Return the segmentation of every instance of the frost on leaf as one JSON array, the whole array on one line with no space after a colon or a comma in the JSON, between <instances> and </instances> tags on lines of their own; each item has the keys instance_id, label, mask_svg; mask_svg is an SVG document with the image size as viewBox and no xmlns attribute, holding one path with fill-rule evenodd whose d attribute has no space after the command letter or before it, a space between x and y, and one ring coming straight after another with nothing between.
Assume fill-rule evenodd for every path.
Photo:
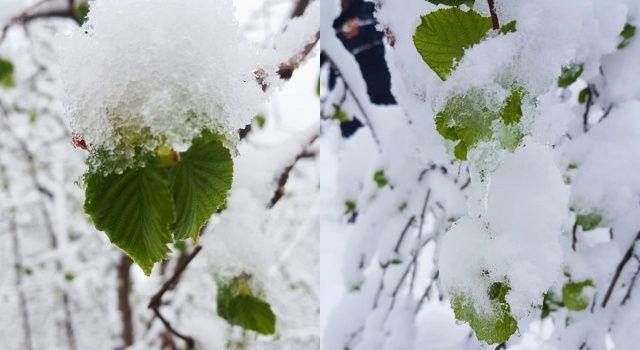
<instances>
[{"instance_id":1,"label":"frost on leaf","mask_svg":"<svg viewBox=\"0 0 640 350\"><path fill-rule=\"evenodd\" d=\"M576 225L581 226L584 231L588 231L597 228L600 224L602 220L602 216L597 213L592 213L588 214L578 214L576 217Z\"/></svg>"},{"instance_id":2,"label":"frost on leaf","mask_svg":"<svg viewBox=\"0 0 640 350\"><path fill-rule=\"evenodd\" d=\"M517 329L517 323L511 314L509 305L506 301L506 296L510 289L507 283L501 282L496 282L491 284L487 292L491 302L489 310L483 310L475 306L473 300L462 295L456 295L452 297L451 303L456 319L467 322L474 331L478 340L493 344L505 342Z\"/></svg>"},{"instance_id":3,"label":"frost on leaf","mask_svg":"<svg viewBox=\"0 0 640 350\"><path fill-rule=\"evenodd\" d=\"M558 87L565 88L569 86L575 82L579 78L582 73L584 69L584 64L573 64L566 66L562 67L561 74L558 79Z\"/></svg>"},{"instance_id":4,"label":"frost on leaf","mask_svg":"<svg viewBox=\"0 0 640 350\"><path fill-rule=\"evenodd\" d=\"M492 27L491 20L471 10L463 11L457 8L448 8L429 13L421 18L421 23L416 29L413 39L415 47L429 67L439 76L441 80L446 80L464 55L465 50L480 42Z\"/></svg>"},{"instance_id":5,"label":"frost on leaf","mask_svg":"<svg viewBox=\"0 0 640 350\"><path fill-rule=\"evenodd\" d=\"M155 262L160 261L169 250L167 244L188 238L197 239L201 228L216 210L223 206L232 183L233 154L239 131L253 119L266 97L253 74L260 64L256 51L246 40L235 18L231 1L192 0L187 7L181 0L91 1L88 9L79 5L74 15L87 21L59 41L66 109L79 145L89 152L87 162L89 170L85 175L86 195L86 210L99 230L105 231L114 244L121 248L149 274Z\"/></svg>"},{"instance_id":6,"label":"frost on leaf","mask_svg":"<svg viewBox=\"0 0 640 350\"><path fill-rule=\"evenodd\" d=\"M155 153L142 153L136 157L144 160L143 165L126 168L122 173L111 172L107 174L99 168L91 169L85 177L86 195L85 210L91 217L97 229L105 232L112 242L124 251L149 275L154 263L162 260L169 251L167 244L189 238L197 240L202 226L224 203L232 183L233 162L229 150L223 146L221 136L206 131L194 140L190 149L178 156L174 151L163 146L158 148Z\"/></svg>"},{"instance_id":7,"label":"frost on leaf","mask_svg":"<svg viewBox=\"0 0 640 350\"><path fill-rule=\"evenodd\" d=\"M488 97L479 89L474 89L464 94L454 96L448 100L444 109L436 115L435 120L437 130L445 139L458 142L454 150L455 157L460 160L466 160L468 151L472 149L480 142L487 142L493 139L498 140L503 148L513 151L520 143L522 136L517 124L522 116L521 108L524 91L520 88L514 88L499 111L490 107L492 101L487 101ZM499 126L498 131L495 126Z\"/></svg>"},{"instance_id":8,"label":"frost on leaf","mask_svg":"<svg viewBox=\"0 0 640 350\"><path fill-rule=\"evenodd\" d=\"M251 276L246 274L242 274L233 278L228 283L219 283L217 294L217 313L230 324L265 335L270 335L275 333L276 325L276 317L271 308L270 304L254 294L256 288L252 284Z\"/></svg>"},{"instance_id":9,"label":"frost on leaf","mask_svg":"<svg viewBox=\"0 0 640 350\"><path fill-rule=\"evenodd\" d=\"M135 156L135 148L139 148L143 153L155 151L162 144L178 150L187 150L192 140L206 129L223 136L227 146L233 151L239 129L249 124L266 98L253 73L261 63L254 46L247 42L235 17L231 0L210 1L192 0L187 7L179 0L150 1L144 0L126 1L97 1L89 3L90 10L84 24L59 40L62 80L65 91L65 107L70 118L73 131L84 139L90 152L98 149L118 160L103 167L103 172L120 171L139 163Z\"/></svg>"},{"instance_id":10,"label":"frost on leaf","mask_svg":"<svg viewBox=\"0 0 640 350\"><path fill-rule=\"evenodd\" d=\"M589 300L583 293L583 289L594 286L592 280L588 279L581 282L569 282L564 285L562 289L562 300L565 306L568 310L575 311L581 311L585 309L589 306Z\"/></svg>"}]
</instances>

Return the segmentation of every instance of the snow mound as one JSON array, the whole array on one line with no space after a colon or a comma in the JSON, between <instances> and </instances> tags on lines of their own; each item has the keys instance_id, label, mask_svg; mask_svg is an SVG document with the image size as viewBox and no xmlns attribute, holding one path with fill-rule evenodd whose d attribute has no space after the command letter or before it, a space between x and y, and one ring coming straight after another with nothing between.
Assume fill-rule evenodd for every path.
<instances>
[{"instance_id":1,"label":"snow mound","mask_svg":"<svg viewBox=\"0 0 640 350\"><path fill-rule=\"evenodd\" d=\"M59 39L61 67L66 98L65 104L74 132L80 136L90 148L116 154L125 159L133 157L133 149L153 151L160 145L166 145L178 150L187 149L193 138L206 128L224 135L229 143L230 148L234 148L238 130L250 122L266 98L256 81L253 73L258 65L257 51L246 41L234 16L231 0L191 0L188 7L180 0L103 0L90 3L89 18L82 27Z\"/></svg>"}]
</instances>

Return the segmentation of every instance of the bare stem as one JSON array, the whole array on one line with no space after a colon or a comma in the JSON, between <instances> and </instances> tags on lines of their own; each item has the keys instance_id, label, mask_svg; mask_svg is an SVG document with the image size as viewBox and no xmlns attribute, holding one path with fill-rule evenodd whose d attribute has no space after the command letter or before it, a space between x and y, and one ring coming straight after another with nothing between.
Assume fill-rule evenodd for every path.
<instances>
[{"instance_id":1,"label":"bare stem","mask_svg":"<svg viewBox=\"0 0 640 350\"><path fill-rule=\"evenodd\" d=\"M494 0L488 0L488 4L492 22L492 26L494 30L498 30L500 27L499 21L495 8Z\"/></svg>"},{"instance_id":2,"label":"bare stem","mask_svg":"<svg viewBox=\"0 0 640 350\"><path fill-rule=\"evenodd\" d=\"M195 348L195 340L190 336L185 335L175 329L171 324L171 323L164 318L159 309L162 304L162 296L168 291L173 289L179 281L182 274L186 269L189 264L202 249L202 246L196 246L192 252L187 257L176 269L174 273L151 298L148 306L154 313L161 321L167 330L177 337L185 341L185 342L189 348Z\"/></svg>"},{"instance_id":3,"label":"bare stem","mask_svg":"<svg viewBox=\"0 0 640 350\"><path fill-rule=\"evenodd\" d=\"M626 265L633 255L635 244L640 238L640 231L639 231L624 255L617 267L615 271L614 276L609 286L601 305L604 308L607 304L611 296L613 290L622 271Z\"/></svg>"}]
</instances>

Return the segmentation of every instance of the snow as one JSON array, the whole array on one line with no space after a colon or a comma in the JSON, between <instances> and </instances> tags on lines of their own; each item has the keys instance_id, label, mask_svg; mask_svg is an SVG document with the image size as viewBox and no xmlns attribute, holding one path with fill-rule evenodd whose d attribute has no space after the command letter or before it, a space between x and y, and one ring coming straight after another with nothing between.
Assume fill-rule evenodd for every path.
<instances>
[{"instance_id":1,"label":"snow","mask_svg":"<svg viewBox=\"0 0 640 350\"><path fill-rule=\"evenodd\" d=\"M637 26L640 6L637 0L495 1L501 25L516 20L516 33L501 34L491 31L483 41L467 50L455 71L443 83L418 55L412 38L421 17L441 7L422 0L403 1L376 0L376 16L387 35L386 57L391 74L392 90L401 110L363 104L371 122L349 139L342 141L332 120L323 123L328 168L321 178L331 193L322 199L328 213L323 220L331 220L332 239L343 237L343 242L328 245L344 247L341 277L344 285L328 294L333 310L324 327L324 348L349 347L420 349L477 349L479 345L464 326L455 323L447 298L453 294L466 294L483 310L489 305L487 287L493 282L506 282L511 288L506 298L519 329L506 344L509 349L597 349L631 349L637 338L623 333L638 326L636 276L639 262L631 257L614 283L613 276L624 254L633 247L640 223L637 140L637 116L640 111L637 61L639 42L636 35L625 49L619 49L620 33L626 23ZM513 153L492 142L481 143L468 153L469 161L452 161L451 143L435 132L434 117L452 96L480 90L487 108L499 110L513 83L527 90L518 127L525 138ZM322 3L322 46L341 71L356 96L364 96L363 80L353 60L338 41L330 25L339 10L337 1ZM540 306L544 292L553 291L558 297L566 282L591 280L595 286L585 292L590 308L577 312L561 308L540 321ZM563 66L583 63L584 71L572 86L559 90L557 80ZM432 190L422 231L414 221L401 244L396 245L411 217L420 218L426 187ZM596 229L586 231L575 223L577 216L597 212L603 218ZM394 188L375 189L370 183L372 169L383 169ZM350 224L342 213L344 198L357 199L358 217ZM335 90L323 97L328 109L344 93L339 81ZM381 307L397 317L398 328L379 320ZM351 115L361 116L348 97L340 108ZM488 17L487 2L479 1L473 9ZM587 86L591 94L588 106L577 97ZM412 316L404 306L422 301L422 307ZM381 287L377 307L371 294L376 286ZM402 213L393 210L400 201L408 204ZM381 266L391 258L401 261L398 265ZM414 268L409 265L417 249L419 254ZM601 306L609 288L612 292L605 307ZM429 310L437 315L424 322ZM355 291L349 288L355 283L361 287ZM334 261L330 271L338 270ZM336 300L339 289L344 295Z\"/></svg>"},{"instance_id":2,"label":"snow","mask_svg":"<svg viewBox=\"0 0 640 350\"><path fill-rule=\"evenodd\" d=\"M177 149L197 127L182 123L181 97L196 108L220 112L198 121L236 135L238 128L250 122L259 111L267 120L263 128L254 123L252 132L240 142L229 136L229 146L236 150L234 184L229 203L231 209L214 216L199 243L203 248L182 276L176 288L166 293L161 311L175 329L195 338L199 348L222 350L232 343L252 349L317 349L319 345L319 241L318 202L318 171L316 158L302 158L291 171L283 198L271 210L266 207L281 172L318 132L317 118L318 100L314 92L319 57L313 53L285 86L268 92L272 100L256 85L253 72L262 60L258 48L278 36L282 23L287 23L292 4L265 2L195 1L188 6L178 1L109 1L92 3L92 19L87 25L88 36L69 19L40 19L28 23L25 30L19 25L13 26L0 46L0 56L11 59L16 65L16 89L0 89L0 263L7 268L0 271L0 349L27 349L24 320L19 294L25 295L33 348L70 349L65 323L70 318L77 350L122 348L122 317L118 307L118 267L122 254L91 224L83 209L83 191L79 180L85 169L86 152L72 148L67 116L74 117L73 126L91 145L99 148L114 130L103 108L136 109L137 121L153 123L156 134L172 137ZM238 271L252 272L277 316L277 336L271 337L248 335L216 316L216 278L229 276ZM180 255L176 250L147 277L134 264L130 271L132 283L129 299L132 309L134 343L129 349L160 348L166 329L147 307L150 298L173 273ZM18 249L13 249L10 226L12 209L16 210ZM67 1L51 1L46 9L66 7ZM63 85L72 89L65 110ZM263 10L256 19L245 15L257 7ZM69 295L68 316L63 305L62 293ZM15 10L20 13L29 4L16 1ZM13 269L17 256L22 256L22 269ZM246 26L253 21L272 25L263 27ZM178 348L185 344L175 336L172 340ZM71 271L75 277L69 282L63 276ZM35 111L36 118L30 122L30 110ZM50 246L52 237L57 240L57 247ZM315 144L307 149L317 153ZM226 35L215 35L217 29Z\"/></svg>"},{"instance_id":3,"label":"snow","mask_svg":"<svg viewBox=\"0 0 640 350\"><path fill-rule=\"evenodd\" d=\"M237 141L237 131L249 123L258 112L266 97L252 74L258 68L259 57L255 48L246 41L234 16L232 4L229 0L215 1L198 0L185 7L183 1L171 0L154 1L148 0L125 1L119 0L91 2L88 22L59 39L59 53L66 100L65 104L74 132L81 136L92 149L101 149L131 157L127 136L130 132L150 134L148 138L134 145L151 152L162 142L178 150L187 149L193 138L206 128L225 135L232 149Z\"/></svg>"}]
</instances>

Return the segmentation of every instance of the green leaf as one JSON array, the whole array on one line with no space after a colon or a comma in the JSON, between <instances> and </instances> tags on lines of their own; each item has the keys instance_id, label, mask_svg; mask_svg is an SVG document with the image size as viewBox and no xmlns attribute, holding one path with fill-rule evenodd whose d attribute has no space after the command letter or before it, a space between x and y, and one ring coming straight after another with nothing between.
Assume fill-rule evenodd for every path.
<instances>
[{"instance_id":1,"label":"green leaf","mask_svg":"<svg viewBox=\"0 0 640 350\"><path fill-rule=\"evenodd\" d=\"M558 79L558 86L561 88L565 88L569 86L575 82L579 77L582 73L584 69L584 64L572 64L568 66L562 67L561 74Z\"/></svg>"},{"instance_id":2,"label":"green leaf","mask_svg":"<svg viewBox=\"0 0 640 350\"><path fill-rule=\"evenodd\" d=\"M622 40L617 47L618 49L622 49L628 46L631 41L631 39L635 36L636 28L635 26L628 23L626 23L620 35L622 38Z\"/></svg>"},{"instance_id":3,"label":"green leaf","mask_svg":"<svg viewBox=\"0 0 640 350\"><path fill-rule=\"evenodd\" d=\"M260 129L264 128L264 127L266 123L266 119L264 115L260 114L258 115L257 115L255 119L256 123Z\"/></svg>"},{"instance_id":4,"label":"green leaf","mask_svg":"<svg viewBox=\"0 0 640 350\"><path fill-rule=\"evenodd\" d=\"M562 289L562 296L563 302L567 309L573 311L581 311L585 309L589 306L589 301L582 293L584 288L594 286L592 280L588 279L581 282L570 282L564 285Z\"/></svg>"},{"instance_id":5,"label":"green leaf","mask_svg":"<svg viewBox=\"0 0 640 350\"><path fill-rule=\"evenodd\" d=\"M454 154L458 160L466 160L468 150L472 149L478 142L490 140L493 132L491 127L493 120L498 119L497 113L488 109L485 104L484 97L480 90L473 90L463 95L456 95L449 99L444 109L435 116L436 128L441 135L446 139L454 141L460 140L454 150Z\"/></svg>"},{"instance_id":6,"label":"green leaf","mask_svg":"<svg viewBox=\"0 0 640 350\"><path fill-rule=\"evenodd\" d=\"M33 125L36 122L37 118L37 113L35 109L30 109L28 115L29 120L28 118L29 123Z\"/></svg>"},{"instance_id":7,"label":"green leaf","mask_svg":"<svg viewBox=\"0 0 640 350\"><path fill-rule=\"evenodd\" d=\"M598 227L602 220L602 216L597 213L592 213L590 214L578 214L576 217L576 225L581 226L584 231L592 230Z\"/></svg>"},{"instance_id":8,"label":"green leaf","mask_svg":"<svg viewBox=\"0 0 640 350\"><path fill-rule=\"evenodd\" d=\"M15 87L14 74L14 66L12 62L4 59L0 58L0 87L10 88Z\"/></svg>"},{"instance_id":9,"label":"green leaf","mask_svg":"<svg viewBox=\"0 0 640 350\"><path fill-rule=\"evenodd\" d=\"M89 7L88 3L79 3L74 9L74 16L77 21L82 25L87 19L87 18L89 11Z\"/></svg>"},{"instance_id":10,"label":"green leaf","mask_svg":"<svg viewBox=\"0 0 640 350\"><path fill-rule=\"evenodd\" d=\"M388 180L385 175L383 170L377 170L374 174L373 179L376 184L380 189L388 184Z\"/></svg>"},{"instance_id":11,"label":"green leaf","mask_svg":"<svg viewBox=\"0 0 640 350\"><path fill-rule=\"evenodd\" d=\"M64 274L64 277L65 281L70 282L74 280L75 278L75 274L68 272Z\"/></svg>"},{"instance_id":12,"label":"green leaf","mask_svg":"<svg viewBox=\"0 0 640 350\"><path fill-rule=\"evenodd\" d=\"M548 317L551 313L557 311L559 308L564 307L564 303L560 300L556 300L553 292L549 291L549 292L545 293L543 297L543 301L541 311L541 319Z\"/></svg>"},{"instance_id":13,"label":"green leaf","mask_svg":"<svg viewBox=\"0 0 640 350\"><path fill-rule=\"evenodd\" d=\"M522 116L522 101L526 93L524 89L515 86L498 112L487 107L486 100L483 90L477 89L471 90L465 94L452 96L447 102L444 109L435 115L436 129L446 140L459 141L454 148L454 156L460 160L466 160L468 151L472 149L480 142L489 141L495 136L503 148L513 150L518 146L523 136L517 124ZM497 134L494 130L496 120L503 127L498 127Z\"/></svg>"},{"instance_id":14,"label":"green leaf","mask_svg":"<svg viewBox=\"0 0 640 350\"><path fill-rule=\"evenodd\" d=\"M416 29L413 39L415 47L429 67L444 81L455 68L458 62L463 58L465 50L480 42L492 27L491 19L471 10L465 12L457 8L448 8L429 13L421 18L421 23Z\"/></svg>"},{"instance_id":15,"label":"green leaf","mask_svg":"<svg viewBox=\"0 0 640 350\"><path fill-rule=\"evenodd\" d=\"M193 141L191 147L188 151L181 153L179 162L169 170L169 182L176 210L176 222L174 226L174 236L176 240L182 240L191 237L194 241L198 239L200 229L225 201L232 184L233 174L233 163L230 152L222 143L221 138L206 130L201 136Z\"/></svg>"},{"instance_id":16,"label":"green leaf","mask_svg":"<svg viewBox=\"0 0 640 350\"><path fill-rule=\"evenodd\" d=\"M587 98L590 93L590 89L588 87L583 89L579 92L578 98L578 102L581 104L583 104L586 102Z\"/></svg>"},{"instance_id":17,"label":"green leaf","mask_svg":"<svg viewBox=\"0 0 640 350\"><path fill-rule=\"evenodd\" d=\"M228 283L221 283L218 285L217 306L217 314L232 325L239 326L247 330L251 330L266 335L274 334L276 326L276 317L268 303L262 299L252 294L252 289L250 285L251 275L243 274L234 278Z\"/></svg>"},{"instance_id":18,"label":"green leaf","mask_svg":"<svg viewBox=\"0 0 640 350\"><path fill-rule=\"evenodd\" d=\"M470 326L474 331L478 340L486 342L490 344L497 344L507 341L510 337L517 329L517 323L511 314L509 305L506 301L506 296L511 288L505 283L498 282L491 284L487 292L491 301L491 306L489 310L478 311L474 305L473 301L466 297L461 295L454 295L450 302L457 320L468 322Z\"/></svg>"},{"instance_id":19,"label":"green leaf","mask_svg":"<svg viewBox=\"0 0 640 350\"><path fill-rule=\"evenodd\" d=\"M459 142L454 148L454 156L459 160L464 161L468 159L468 150L466 144L463 142Z\"/></svg>"},{"instance_id":20,"label":"green leaf","mask_svg":"<svg viewBox=\"0 0 640 350\"><path fill-rule=\"evenodd\" d=\"M120 174L112 173L105 175L98 171L88 174L85 179L86 185L86 193L85 210L91 217L97 229L106 232L111 242L123 250L149 275L155 262L162 260L169 251L167 244L172 242L170 227L175 218L174 208L168 183L166 170L159 167L155 159L149 158L145 167L129 168Z\"/></svg>"},{"instance_id":21,"label":"green leaf","mask_svg":"<svg viewBox=\"0 0 640 350\"><path fill-rule=\"evenodd\" d=\"M521 109L524 92L522 88L517 87L511 90L511 94L507 98L503 107L501 114L502 119L506 125L517 123L519 122L523 114Z\"/></svg>"},{"instance_id":22,"label":"green leaf","mask_svg":"<svg viewBox=\"0 0 640 350\"><path fill-rule=\"evenodd\" d=\"M514 20L513 20L502 26L499 30L499 34L505 34L512 33L517 31L516 25L516 21Z\"/></svg>"},{"instance_id":23,"label":"green leaf","mask_svg":"<svg viewBox=\"0 0 640 350\"><path fill-rule=\"evenodd\" d=\"M174 247L179 253L183 255L186 254L187 250L187 245L185 241L181 240L174 242Z\"/></svg>"},{"instance_id":24,"label":"green leaf","mask_svg":"<svg viewBox=\"0 0 640 350\"><path fill-rule=\"evenodd\" d=\"M334 104L334 113L331 119L336 120L340 122L348 122L351 118L341 109L340 105Z\"/></svg>"},{"instance_id":25,"label":"green leaf","mask_svg":"<svg viewBox=\"0 0 640 350\"><path fill-rule=\"evenodd\" d=\"M262 300L254 296L248 295L241 295L232 299L229 306L229 312L231 316L229 323L240 326L245 329L252 330L261 334L269 335L275 333L276 318L269 304Z\"/></svg>"},{"instance_id":26,"label":"green leaf","mask_svg":"<svg viewBox=\"0 0 640 350\"><path fill-rule=\"evenodd\" d=\"M345 210L344 214L346 215L348 214L352 214L356 212L356 204L355 202L351 200L347 200L346 202L345 200Z\"/></svg>"},{"instance_id":27,"label":"green leaf","mask_svg":"<svg viewBox=\"0 0 640 350\"><path fill-rule=\"evenodd\" d=\"M463 4L467 4L470 2L467 0L428 0L429 2L433 4L438 5L443 4L441 5L455 6L459 6ZM473 4L474 0L469 3Z\"/></svg>"}]
</instances>

